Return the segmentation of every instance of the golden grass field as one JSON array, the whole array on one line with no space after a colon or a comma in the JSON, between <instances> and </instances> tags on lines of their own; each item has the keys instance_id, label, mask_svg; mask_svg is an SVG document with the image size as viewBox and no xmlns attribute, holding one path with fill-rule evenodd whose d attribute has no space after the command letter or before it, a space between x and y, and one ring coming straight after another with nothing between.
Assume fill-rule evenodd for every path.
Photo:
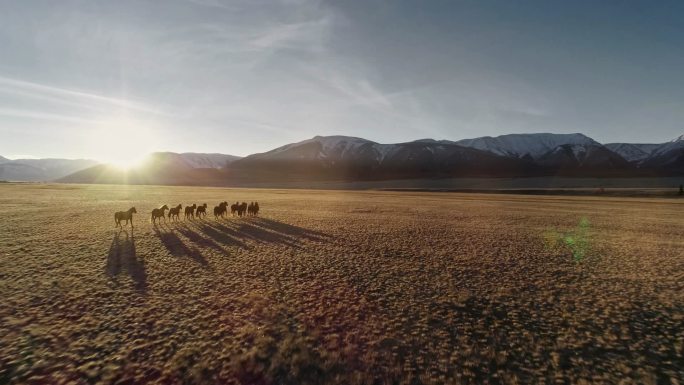
<instances>
[{"instance_id":1,"label":"golden grass field","mask_svg":"<svg viewBox=\"0 0 684 385\"><path fill-rule=\"evenodd\" d=\"M139 186L0 184L0 295L0 383L57 384L117 383L381 384L584 383L684 384L684 200L435 193L232 189ZM150 211L157 206L208 202L209 218L153 227L149 221ZM211 208L223 201L260 201L261 217L214 221ZM582 218L588 219L586 255L577 262L566 243L548 241L574 232ZM115 230L113 213L136 206L135 229Z\"/></svg>"}]
</instances>

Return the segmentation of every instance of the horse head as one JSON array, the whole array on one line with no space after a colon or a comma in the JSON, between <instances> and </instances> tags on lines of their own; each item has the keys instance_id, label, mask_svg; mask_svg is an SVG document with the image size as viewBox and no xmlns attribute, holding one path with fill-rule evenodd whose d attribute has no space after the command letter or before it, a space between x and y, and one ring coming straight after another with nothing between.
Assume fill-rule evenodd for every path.
<instances>
[{"instance_id":1,"label":"horse head","mask_svg":"<svg viewBox=\"0 0 684 385\"><path fill-rule=\"evenodd\" d=\"M167 210L169 209L167 205L166 204L164 205L160 208L163 212L163 210Z\"/></svg>"},{"instance_id":2,"label":"horse head","mask_svg":"<svg viewBox=\"0 0 684 385\"><path fill-rule=\"evenodd\" d=\"M137 213L137 211L135 207L133 207L129 209L129 213Z\"/></svg>"}]
</instances>

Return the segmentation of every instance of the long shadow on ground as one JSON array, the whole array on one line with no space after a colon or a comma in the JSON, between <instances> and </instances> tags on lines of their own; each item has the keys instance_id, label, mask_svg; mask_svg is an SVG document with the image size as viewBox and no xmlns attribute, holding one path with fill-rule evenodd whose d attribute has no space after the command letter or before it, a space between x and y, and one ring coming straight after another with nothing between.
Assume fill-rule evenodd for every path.
<instances>
[{"instance_id":1,"label":"long shadow on ground","mask_svg":"<svg viewBox=\"0 0 684 385\"><path fill-rule=\"evenodd\" d=\"M121 274L122 270L126 271L133 281L137 291L144 294L147 290L147 277L144 262L137 258L135 244L133 229L131 229L130 236L127 230L121 230L116 233L112 241L109 251L105 268L105 274L117 283L117 277ZM125 238L121 238L121 233L125 233Z\"/></svg>"},{"instance_id":2,"label":"long shadow on ground","mask_svg":"<svg viewBox=\"0 0 684 385\"><path fill-rule=\"evenodd\" d=\"M196 257L197 261L202 261L201 254L196 248L185 246L181 239L174 234L176 230L196 245L226 252L225 246L233 246L250 249L246 241L280 244L295 248L301 248L300 244L302 240L322 241L330 239L330 236L324 233L288 224L270 219L250 217L246 218L230 218L218 219L200 220L174 224L168 228L162 225L155 227L155 231L171 254L175 256L187 255Z\"/></svg>"},{"instance_id":3,"label":"long shadow on ground","mask_svg":"<svg viewBox=\"0 0 684 385\"><path fill-rule=\"evenodd\" d=\"M201 252L195 248L186 246L180 238L174 233L172 229L166 229L161 226L154 226L154 232L159 237L163 244L173 257L188 257L203 266L207 266L207 262Z\"/></svg>"},{"instance_id":4,"label":"long shadow on ground","mask_svg":"<svg viewBox=\"0 0 684 385\"><path fill-rule=\"evenodd\" d=\"M265 229L247 221L241 221L234 224L236 226L235 231L245 237L258 242L282 244L295 248L300 248L296 239L284 234Z\"/></svg>"},{"instance_id":5,"label":"long shadow on ground","mask_svg":"<svg viewBox=\"0 0 684 385\"><path fill-rule=\"evenodd\" d=\"M258 217L249 219L251 220L249 222L266 229L283 235L306 238L311 240L320 241L326 240L330 238L329 234L289 224L271 219Z\"/></svg>"},{"instance_id":6,"label":"long shadow on ground","mask_svg":"<svg viewBox=\"0 0 684 385\"><path fill-rule=\"evenodd\" d=\"M189 226L184 223L176 226L175 229L181 234L187 238L192 242L201 247L205 247L212 248L218 250L223 250L222 247L213 240L204 236L193 229Z\"/></svg>"},{"instance_id":7,"label":"long shadow on ground","mask_svg":"<svg viewBox=\"0 0 684 385\"><path fill-rule=\"evenodd\" d=\"M241 234L217 221L207 220L209 221L204 221L196 222L197 228L205 235L215 242L228 246L236 246L247 249L247 245L241 240Z\"/></svg>"}]
</instances>

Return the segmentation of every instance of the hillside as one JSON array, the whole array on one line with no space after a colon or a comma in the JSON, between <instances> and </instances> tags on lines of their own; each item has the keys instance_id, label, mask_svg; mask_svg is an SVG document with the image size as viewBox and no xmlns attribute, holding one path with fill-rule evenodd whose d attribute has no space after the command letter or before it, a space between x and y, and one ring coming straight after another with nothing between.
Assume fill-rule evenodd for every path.
<instances>
[{"instance_id":1,"label":"hillside","mask_svg":"<svg viewBox=\"0 0 684 385\"><path fill-rule=\"evenodd\" d=\"M19 159L13 160L2 157L0 160L0 180L23 181L37 182L38 181L50 181L61 178L83 169L96 165L97 161L82 159L55 159L51 158L41 159Z\"/></svg>"},{"instance_id":2,"label":"hillside","mask_svg":"<svg viewBox=\"0 0 684 385\"><path fill-rule=\"evenodd\" d=\"M241 158L230 155L162 152L152 154L144 165L125 172L115 168L102 165L79 171L58 180L71 183L106 183L216 185L245 185L274 182L357 181L467 177L532 177L555 176L590 177L659 177L684 175L684 138L680 137L664 144L644 144L612 143L604 145L583 134L539 134L515 134L455 141L426 139L392 144L382 144L362 138L346 136L318 136Z\"/></svg>"}]
</instances>

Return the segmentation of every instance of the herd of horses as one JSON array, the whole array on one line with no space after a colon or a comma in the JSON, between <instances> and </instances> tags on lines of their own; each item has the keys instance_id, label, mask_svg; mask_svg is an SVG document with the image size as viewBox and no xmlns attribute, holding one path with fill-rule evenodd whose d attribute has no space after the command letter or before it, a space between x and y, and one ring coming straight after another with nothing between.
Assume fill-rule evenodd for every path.
<instances>
[{"instance_id":1,"label":"herd of horses","mask_svg":"<svg viewBox=\"0 0 684 385\"><path fill-rule=\"evenodd\" d=\"M228 202L224 201L215 206L213 212L215 219L225 218L228 214L228 208L230 208L230 215L239 217L248 216L257 216L260 210L258 202L252 202L248 204L245 202L237 202L228 207ZM169 208L168 205L164 205L159 208L152 209L150 221L154 224L162 220L176 221L180 220L180 214L183 207L179 203L177 206ZM185 207L184 214L185 219L192 219L196 218L201 219L206 218L208 205L205 203L201 205L194 204ZM133 214L138 212L135 207L132 207L126 211L115 212L114 216L116 227L123 227L122 222L126 225L130 222L131 227L133 227ZM168 214L165 213L168 209Z\"/></svg>"}]
</instances>

